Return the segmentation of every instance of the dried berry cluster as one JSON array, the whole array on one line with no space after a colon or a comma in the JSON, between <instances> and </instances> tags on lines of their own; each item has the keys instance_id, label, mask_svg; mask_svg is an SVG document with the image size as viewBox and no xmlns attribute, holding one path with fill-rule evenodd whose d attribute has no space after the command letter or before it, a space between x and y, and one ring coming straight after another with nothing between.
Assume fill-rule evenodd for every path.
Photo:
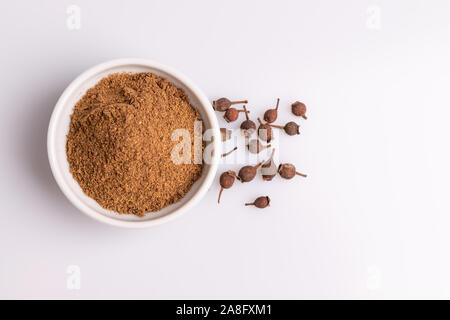
<instances>
[{"instance_id":1,"label":"dried berry cluster","mask_svg":"<svg viewBox=\"0 0 450 320\"><path fill-rule=\"evenodd\" d=\"M224 117L227 122L233 122L237 120L240 112L244 112L246 119L241 123L240 127L241 133L245 136L248 141L247 147L250 153L257 154L263 150L271 147L270 142L272 139L272 128L283 129L287 134L292 136L300 133L298 124L294 122L289 122L283 126L271 124L277 120L280 99L277 99L276 107L265 111L263 118L265 123L258 117L259 125L257 129L256 123L249 119L249 112L245 105L241 111L230 106L235 104L247 104L248 100L232 101L226 98L221 98L213 102L213 106L214 110L224 112ZM287 163L281 164L277 167L274 161L274 155L275 149L273 149L269 159L254 166L248 165L241 168L238 173L230 170L222 173L219 180L221 188L218 199L219 204L224 189L228 189L232 187L236 179L243 183L252 181L257 174L257 169L261 166L261 176L264 181L270 181L278 174L285 179L291 179L296 175L307 177L306 175L298 172L293 164ZM306 114L306 105L296 100L291 106L291 110L294 115L307 119ZM262 196L257 198L254 202L244 204L247 206L253 205L259 208L264 208L270 205L270 198L267 196ZM231 130L224 128L220 128L222 141L230 140L231 136ZM226 156L238 148L236 146L234 149L222 155L222 157ZM250 139L256 131L258 139ZM261 144L262 140L266 145Z\"/></svg>"}]
</instances>

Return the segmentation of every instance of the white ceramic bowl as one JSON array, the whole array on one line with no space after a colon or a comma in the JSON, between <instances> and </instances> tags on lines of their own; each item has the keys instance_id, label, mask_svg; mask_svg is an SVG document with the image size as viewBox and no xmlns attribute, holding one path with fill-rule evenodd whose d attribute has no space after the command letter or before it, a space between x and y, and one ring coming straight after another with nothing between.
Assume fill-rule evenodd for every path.
<instances>
[{"instance_id":1,"label":"white ceramic bowl","mask_svg":"<svg viewBox=\"0 0 450 320\"><path fill-rule=\"evenodd\" d=\"M205 163L202 174L183 199L157 212L147 214L141 218L134 215L122 215L104 209L94 200L85 195L79 185L73 178L69 170L69 164L66 157L66 136L69 130L70 118L75 105L88 89L92 87L102 78L112 73L123 72L151 72L166 78L178 87L183 89L189 97L191 104L196 107L202 117L205 129L212 129L215 136L220 137L219 127L216 117L209 101L202 91L185 76L171 68L150 60L130 58L109 61L93 67L78 76L65 90L59 99L52 114L48 130L47 145L50 165L54 176L59 186L68 199L80 210L89 216L101 222L120 227L147 227L163 223L179 216L190 209L201 200L211 185L217 170L219 157L219 152L214 152L214 157L211 164ZM219 139L214 139L212 143L215 150L220 150Z\"/></svg>"}]
</instances>

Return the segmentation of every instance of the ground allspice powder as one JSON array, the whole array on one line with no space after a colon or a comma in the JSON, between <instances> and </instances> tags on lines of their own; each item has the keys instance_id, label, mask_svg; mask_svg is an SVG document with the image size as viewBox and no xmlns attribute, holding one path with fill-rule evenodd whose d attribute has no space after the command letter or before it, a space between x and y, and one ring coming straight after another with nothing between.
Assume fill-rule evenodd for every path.
<instances>
[{"instance_id":1,"label":"ground allspice powder","mask_svg":"<svg viewBox=\"0 0 450 320\"><path fill-rule=\"evenodd\" d=\"M74 108L67 138L66 151L71 173L86 194L97 201L103 208L124 214L133 214L141 216L148 212L157 211L176 202L184 196L201 174L203 164L194 164L194 122L201 120L199 113L190 103L186 94L166 79L151 73L116 73L102 79L81 98ZM182 128L188 130L191 136L191 164L176 164L172 162L171 151L178 142L171 139L173 131Z\"/></svg>"}]
</instances>

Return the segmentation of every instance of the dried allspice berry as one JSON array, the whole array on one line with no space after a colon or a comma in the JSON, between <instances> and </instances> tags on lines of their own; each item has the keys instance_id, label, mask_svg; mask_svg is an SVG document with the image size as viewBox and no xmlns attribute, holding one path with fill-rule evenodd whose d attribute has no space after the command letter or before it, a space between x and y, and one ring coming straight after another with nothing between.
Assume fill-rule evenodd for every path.
<instances>
[{"instance_id":1,"label":"dried allspice berry","mask_svg":"<svg viewBox=\"0 0 450 320\"><path fill-rule=\"evenodd\" d=\"M253 139L248 142L247 147L250 152L254 154L258 154L259 153L263 150L271 147L271 145L270 144L263 146L258 139Z\"/></svg>"},{"instance_id":2,"label":"dried allspice berry","mask_svg":"<svg viewBox=\"0 0 450 320\"><path fill-rule=\"evenodd\" d=\"M294 122L288 122L284 127L284 129L287 134L292 136L293 135L300 134L299 129L299 125L298 125Z\"/></svg>"},{"instance_id":3,"label":"dried allspice berry","mask_svg":"<svg viewBox=\"0 0 450 320\"><path fill-rule=\"evenodd\" d=\"M292 164L286 163L284 164L280 164L278 170L278 174L279 172L280 176L286 179L291 179L296 175L298 175L306 178L307 176L308 175L297 172L295 166Z\"/></svg>"},{"instance_id":4,"label":"dried allspice berry","mask_svg":"<svg viewBox=\"0 0 450 320\"><path fill-rule=\"evenodd\" d=\"M256 175L257 171L257 168L262 165L263 161L255 166L248 165L241 168L238 174L239 178L240 178L241 182L249 182L253 180Z\"/></svg>"},{"instance_id":5,"label":"dried allspice berry","mask_svg":"<svg viewBox=\"0 0 450 320\"><path fill-rule=\"evenodd\" d=\"M218 202L219 204L220 202L221 196L224 189L228 189L232 187L236 178L237 177L235 172L230 170L221 174L219 181L221 188L219 193Z\"/></svg>"},{"instance_id":6,"label":"dried allspice berry","mask_svg":"<svg viewBox=\"0 0 450 320\"><path fill-rule=\"evenodd\" d=\"M225 111L229 109L231 105L237 104L248 103L248 101L247 100L235 101L230 101L229 99L225 98L221 98L213 102L213 106L214 110L219 111Z\"/></svg>"},{"instance_id":7,"label":"dried allspice berry","mask_svg":"<svg viewBox=\"0 0 450 320\"><path fill-rule=\"evenodd\" d=\"M258 123L259 121L260 125L258 128L258 135L260 139L268 143L272 140L272 130L271 125L266 123L266 124L263 123L259 117L258 119Z\"/></svg>"},{"instance_id":8,"label":"dried allspice berry","mask_svg":"<svg viewBox=\"0 0 450 320\"><path fill-rule=\"evenodd\" d=\"M291 105L291 107L292 113L297 116L300 116L304 118L305 119L307 119L306 112L306 106L304 103L297 101Z\"/></svg>"},{"instance_id":9,"label":"dried allspice berry","mask_svg":"<svg viewBox=\"0 0 450 320\"><path fill-rule=\"evenodd\" d=\"M264 114L264 120L268 123L273 123L277 118L277 113L279 105L280 98L277 99L276 108L267 110Z\"/></svg>"},{"instance_id":10,"label":"dried allspice berry","mask_svg":"<svg viewBox=\"0 0 450 320\"><path fill-rule=\"evenodd\" d=\"M263 180L266 181L270 181L276 176L277 172L277 167L275 164L273 159L274 155L275 149L272 150L271 158L261 166L261 171Z\"/></svg>"},{"instance_id":11,"label":"dried allspice berry","mask_svg":"<svg viewBox=\"0 0 450 320\"><path fill-rule=\"evenodd\" d=\"M253 121L249 119L248 113L249 111L247 110L245 104L243 107L246 116L246 120L243 121L240 126L241 132L246 138L247 138L251 137L256 130L256 125Z\"/></svg>"},{"instance_id":12,"label":"dried allspice berry","mask_svg":"<svg viewBox=\"0 0 450 320\"><path fill-rule=\"evenodd\" d=\"M226 141L230 139L232 134L232 131L225 128L220 128L221 136L221 138L222 142Z\"/></svg>"},{"instance_id":13,"label":"dried allspice berry","mask_svg":"<svg viewBox=\"0 0 450 320\"><path fill-rule=\"evenodd\" d=\"M230 108L225 112L224 117L224 119L228 122L233 122L237 120L240 112L246 112L243 110L239 110L235 108Z\"/></svg>"},{"instance_id":14,"label":"dried allspice berry","mask_svg":"<svg viewBox=\"0 0 450 320\"><path fill-rule=\"evenodd\" d=\"M262 197L258 197L253 203L246 203L245 206L249 206L253 205L258 208L265 208L268 206L270 206L270 198L267 196L260 196Z\"/></svg>"},{"instance_id":15,"label":"dried allspice berry","mask_svg":"<svg viewBox=\"0 0 450 320\"><path fill-rule=\"evenodd\" d=\"M300 134L299 129L299 125L294 122L288 122L285 126L273 125L271 124L270 126L275 128L282 129L289 135L293 136L294 135Z\"/></svg>"}]
</instances>

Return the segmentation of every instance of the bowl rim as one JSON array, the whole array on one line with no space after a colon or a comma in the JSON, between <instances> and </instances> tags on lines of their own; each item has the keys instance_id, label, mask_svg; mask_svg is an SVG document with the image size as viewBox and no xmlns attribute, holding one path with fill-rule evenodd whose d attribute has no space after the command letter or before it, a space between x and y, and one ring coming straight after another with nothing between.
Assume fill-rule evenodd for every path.
<instances>
[{"instance_id":1,"label":"bowl rim","mask_svg":"<svg viewBox=\"0 0 450 320\"><path fill-rule=\"evenodd\" d=\"M158 225L172 220L180 216L189 210L203 198L214 180L218 168L219 158L219 152L213 152L212 162L209 164L209 168L204 179L198 189L187 202L180 207L165 215L149 220L121 220L106 216L91 208L75 195L62 177L56 154L55 145L55 140L57 133L57 122L60 112L62 112L70 95L90 77L97 73L110 68L131 65L149 67L168 74L186 86L197 99L203 107L212 129L214 137L220 137L219 125L216 116L209 100L203 92L187 77L182 73L170 67L150 59L138 58L122 58L107 61L96 65L83 72L72 81L63 92L59 98L52 112L48 128L47 137L47 149L50 166L54 177L59 187L63 193L73 205L86 215L100 222L110 225L128 228L144 228ZM220 142L217 138L212 140L214 150L220 150Z\"/></svg>"}]
</instances>

